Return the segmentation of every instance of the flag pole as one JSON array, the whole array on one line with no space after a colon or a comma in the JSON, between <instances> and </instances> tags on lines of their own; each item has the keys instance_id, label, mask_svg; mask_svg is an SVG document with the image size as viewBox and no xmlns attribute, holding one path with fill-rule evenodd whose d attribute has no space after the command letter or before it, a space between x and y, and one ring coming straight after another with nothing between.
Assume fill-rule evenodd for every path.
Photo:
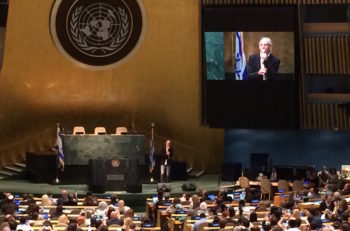
<instances>
[{"instance_id":1,"label":"flag pole","mask_svg":"<svg viewBox=\"0 0 350 231\"><path fill-rule=\"evenodd\" d=\"M56 156L56 178L55 183L58 184L59 184L60 181L58 175L59 169L58 171L59 167L59 156L58 151L59 153L58 146L58 140L56 140L56 153L57 151ZM59 131L60 127L60 123L57 123L56 126L57 126L56 129L56 135L58 136ZM58 137L55 138L58 139Z\"/></svg>"},{"instance_id":2,"label":"flag pole","mask_svg":"<svg viewBox=\"0 0 350 231\"><path fill-rule=\"evenodd\" d=\"M151 124L151 133L150 150L149 157L150 165L149 170L151 178L150 177L150 182L153 182L154 181L153 177L154 163L154 129L155 125L153 121Z\"/></svg>"}]
</instances>

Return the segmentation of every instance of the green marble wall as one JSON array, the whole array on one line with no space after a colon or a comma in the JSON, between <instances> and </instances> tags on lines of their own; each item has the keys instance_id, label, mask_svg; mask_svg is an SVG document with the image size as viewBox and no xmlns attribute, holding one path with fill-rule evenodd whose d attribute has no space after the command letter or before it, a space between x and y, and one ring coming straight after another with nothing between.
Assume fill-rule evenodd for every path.
<instances>
[{"instance_id":1,"label":"green marble wall","mask_svg":"<svg viewBox=\"0 0 350 231\"><path fill-rule=\"evenodd\" d=\"M205 38L206 60L206 67L207 79L210 80L223 80L225 79L224 60L224 33L222 32L206 32L205 34Z\"/></svg>"},{"instance_id":2,"label":"green marble wall","mask_svg":"<svg viewBox=\"0 0 350 231\"><path fill-rule=\"evenodd\" d=\"M145 136L143 135L63 135L63 150L65 158L65 165L88 165L89 159L138 159L140 164L144 164L145 160L144 154Z\"/></svg>"}]
</instances>

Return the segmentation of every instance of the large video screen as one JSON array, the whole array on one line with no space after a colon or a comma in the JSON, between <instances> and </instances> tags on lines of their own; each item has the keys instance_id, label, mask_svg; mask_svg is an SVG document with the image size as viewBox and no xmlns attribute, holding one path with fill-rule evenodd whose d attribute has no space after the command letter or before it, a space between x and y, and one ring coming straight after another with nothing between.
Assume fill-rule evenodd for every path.
<instances>
[{"instance_id":1,"label":"large video screen","mask_svg":"<svg viewBox=\"0 0 350 231\"><path fill-rule=\"evenodd\" d=\"M292 79L295 73L294 54L294 32L238 32L205 32L205 46L206 52L205 56L206 64L206 80L275 80L279 79L281 80Z\"/></svg>"},{"instance_id":2,"label":"large video screen","mask_svg":"<svg viewBox=\"0 0 350 231\"><path fill-rule=\"evenodd\" d=\"M236 128L271 129L299 129L298 96L298 85L300 68L299 53L299 38L296 8L292 7L216 7L202 7L202 57L203 89L203 120L212 127Z\"/></svg>"}]
</instances>

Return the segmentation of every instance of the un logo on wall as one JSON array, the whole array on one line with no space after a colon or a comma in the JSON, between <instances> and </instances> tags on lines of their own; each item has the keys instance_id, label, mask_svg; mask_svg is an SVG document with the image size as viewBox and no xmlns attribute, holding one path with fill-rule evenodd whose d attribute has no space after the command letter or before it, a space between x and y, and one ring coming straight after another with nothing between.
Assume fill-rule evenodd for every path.
<instances>
[{"instance_id":1,"label":"un logo on wall","mask_svg":"<svg viewBox=\"0 0 350 231\"><path fill-rule=\"evenodd\" d=\"M59 51L72 61L81 67L93 69L104 69L114 67L133 54L143 40L145 29L145 13L142 1L140 0L56 0L52 9L50 23L51 34L54 42Z\"/></svg>"}]
</instances>

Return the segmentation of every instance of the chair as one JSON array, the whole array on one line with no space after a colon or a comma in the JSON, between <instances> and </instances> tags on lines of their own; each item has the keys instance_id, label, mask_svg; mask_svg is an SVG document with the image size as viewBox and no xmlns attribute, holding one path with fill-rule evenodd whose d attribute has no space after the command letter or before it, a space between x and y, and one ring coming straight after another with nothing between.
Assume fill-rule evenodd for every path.
<instances>
[{"instance_id":1,"label":"chair","mask_svg":"<svg viewBox=\"0 0 350 231\"><path fill-rule=\"evenodd\" d=\"M271 183L268 179L262 179L260 185L261 191L261 195L260 200L264 197L262 196L268 194L269 198L269 202L271 200L270 197L271 199L271 194L272 190Z\"/></svg>"},{"instance_id":2,"label":"chair","mask_svg":"<svg viewBox=\"0 0 350 231\"><path fill-rule=\"evenodd\" d=\"M120 135L125 132L125 133L129 131L128 130L126 127L117 127L116 130L116 135Z\"/></svg>"},{"instance_id":3,"label":"chair","mask_svg":"<svg viewBox=\"0 0 350 231\"><path fill-rule=\"evenodd\" d=\"M289 182L286 180L278 180L278 190L284 190L284 192L288 192L289 190Z\"/></svg>"},{"instance_id":4,"label":"chair","mask_svg":"<svg viewBox=\"0 0 350 231\"><path fill-rule=\"evenodd\" d=\"M103 127L96 127L94 131L94 135L106 135L106 129Z\"/></svg>"},{"instance_id":5,"label":"chair","mask_svg":"<svg viewBox=\"0 0 350 231\"><path fill-rule=\"evenodd\" d=\"M293 188L292 186L293 191L300 191L304 189L303 180L295 180L293 183Z\"/></svg>"},{"instance_id":6,"label":"chair","mask_svg":"<svg viewBox=\"0 0 350 231\"><path fill-rule=\"evenodd\" d=\"M73 135L85 135L85 128L81 126L75 126L73 129Z\"/></svg>"},{"instance_id":7,"label":"chair","mask_svg":"<svg viewBox=\"0 0 350 231\"><path fill-rule=\"evenodd\" d=\"M249 179L247 177L243 176L240 176L242 177L238 177L240 178L238 179L240 187L244 189L247 188L249 188Z\"/></svg>"}]
</instances>

